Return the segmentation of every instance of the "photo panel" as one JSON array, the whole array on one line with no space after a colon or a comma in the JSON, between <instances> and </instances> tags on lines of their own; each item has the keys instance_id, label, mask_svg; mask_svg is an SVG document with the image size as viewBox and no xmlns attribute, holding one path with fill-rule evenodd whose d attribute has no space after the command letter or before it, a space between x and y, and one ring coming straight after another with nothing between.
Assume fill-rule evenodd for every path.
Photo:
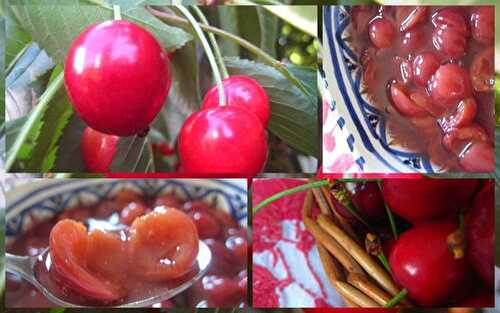
<instances>
[{"instance_id":1,"label":"photo panel","mask_svg":"<svg viewBox=\"0 0 500 313\"><path fill-rule=\"evenodd\" d=\"M307 313L324 312L325 307L340 307L391 308L386 312L405 312L405 307L435 308L458 307L486 308L495 306L495 238L494 179L396 178L366 179L343 178L336 179L267 177L254 179L252 185L252 233L253 237L252 292L253 306L257 308L319 308L303 310ZM421 312L421 308L409 312Z\"/></svg>"},{"instance_id":2,"label":"photo panel","mask_svg":"<svg viewBox=\"0 0 500 313\"><path fill-rule=\"evenodd\" d=\"M247 251L248 247L247 218L247 182L243 179L33 179L17 179L13 185L5 187L6 209L5 215L6 271L5 306L9 308L69 308L74 306L104 308L116 307L161 308L220 308L247 307Z\"/></svg>"},{"instance_id":3,"label":"photo panel","mask_svg":"<svg viewBox=\"0 0 500 313\"><path fill-rule=\"evenodd\" d=\"M245 177L264 172L316 172L319 154L317 59L319 44L317 33L317 7L313 5L260 6L256 5L212 6L132 5L90 5L81 3L29 3L12 1L6 7L8 36L6 66L5 138L6 152L5 168L7 172L32 172L107 173L152 172Z\"/></svg>"},{"instance_id":4,"label":"photo panel","mask_svg":"<svg viewBox=\"0 0 500 313\"><path fill-rule=\"evenodd\" d=\"M338 5L322 7L322 81L323 91L322 138L322 167L324 173L338 174L347 173L444 173L491 174L494 170L495 112L494 95L495 67L494 54L495 32L494 21L495 9L493 5L443 6Z\"/></svg>"}]
</instances>

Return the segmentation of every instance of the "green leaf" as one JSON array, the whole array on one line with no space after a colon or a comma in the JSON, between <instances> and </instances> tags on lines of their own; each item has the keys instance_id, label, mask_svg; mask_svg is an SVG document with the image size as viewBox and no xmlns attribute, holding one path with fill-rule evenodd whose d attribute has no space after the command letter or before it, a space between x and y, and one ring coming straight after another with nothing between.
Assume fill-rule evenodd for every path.
<instances>
[{"instance_id":1,"label":"green leaf","mask_svg":"<svg viewBox=\"0 0 500 313\"><path fill-rule=\"evenodd\" d=\"M258 21L257 9L253 6L237 6L238 30L238 35L259 48L260 42L261 34L259 25L257 21ZM241 50L241 55L247 58L251 58L253 55L248 52L248 50Z\"/></svg>"},{"instance_id":2,"label":"green leaf","mask_svg":"<svg viewBox=\"0 0 500 313\"><path fill-rule=\"evenodd\" d=\"M294 74L298 76L307 89L311 91L312 97L308 97L295 86L288 81L282 74L272 67L256 62L234 58L227 58L225 59L229 72L233 75L247 75L252 77L258 81L265 89L270 99L272 111L269 126L269 130L291 146L296 149L308 155L319 157L318 136L317 111L317 89L311 86L316 86L316 70L311 68L302 68L295 66L287 66Z\"/></svg>"},{"instance_id":3,"label":"green leaf","mask_svg":"<svg viewBox=\"0 0 500 313\"><path fill-rule=\"evenodd\" d=\"M125 173L134 172L138 173L154 171L154 166L152 152L150 148L150 144L148 142L147 137L132 136L128 137L121 137L118 142L115 155L112 163L110 167L110 172L119 173Z\"/></svg>"},{"instance_id":4,"label":"green leaf","mask_svg":"<svg viewBox=\"0 0 500 313\"><path fill-rule=\"evenodd\" d=\"M32 41L31 36L21 27L13 16L13 13L9 7L6 12L5 21L5 30L7 39L6 43L5 52L5 63L10 67L11 63L15 60L16 56Z\"/></svg>"},{"instance_id":5,"label":"green leaf","mask_svg":"<svg viewBox=\"0 0 500 313\"><path fill-rule=\"evenodd\" d=\"M53 168L58 147L57 143L62 134L64 129L73 113L72 106L68 98L64 88L60 88L55 94L42 117L42 126L39 133L44 135L33 138L29 138L26 142L32 142L33 145L29 154L21 153L18 157L19 162L21 162L25 165L19 169L28 172L49 172ZM59 74L62 71L62 67L58 67L54 72L52 76Z\"/></svg>"},{"instance_id":6,"label":"green leaf","mask_svg":"<svg viewBox=\"0 0 500 313\"><path fill-rule=\"evenodd\" d=\"M199 108L201 101L201 97L199 87L199 65L196 53L196 45L193 40L174 53L171 64L172 76L172 85L167 100L160 113L153 123L154 127L164 134L168 134L169 144L172 145L175 143L178 133L188 115Z\"/></svg>"},{"instance_id":7,"label":"green leaf","mask_svg":"<svg viewBox=\"0 0 500 313\"><path fill-rule=\"evenodd\" d=\"M278 19L268 11L261 7L257 7L257 11L260 28L261 35L260 42L260 48L270 55L274 58L276 58L276 50L278 30Z\"/></svg>"},{"instance_id":8,"label":"green leaf","mask_svg":"<svg viewBox=\"0 0 500 313\"><path fill-rule=\"evenodd\" d=\"M222 5L217 7L218 16L220 28L225 30L236 35L239 35L238 25L238 21L237 8L234 6L230 6ZM224 56L238 56L240 50L239 46L235 43L231 41L224 39L219 39L219 45L221 52Z\"/></svg>"},{"instance_id":9,"label":"green leaf","mask_svg":"<svg viewBox=\"0 0 500 313\"><path fill-rule=\"evenodd\" d=\"M59 140L54 169L54 172L63 172L82 173L86 171L80 147L81 137L86 125L77 114L73 114L65 128L63 133Z\"/></svg>"},{"instance_id":10,"label":"green leaf","mask_svg":"<svg viewBox=\"0 0 500 313\"><path fill-rule=\"evenodd\" d=\"M18 21L32 36L34 41L38 42L57 63L64 63L66 53L72 42L80 32L90 25L95 23L113 19L113 13L111 5L100 5L102 6L81 4L81 1L73 0L66 5L53 5L51 1L46 0L44 1L37 1L36 5L27 4L23 5L11 5L12 10ZM188 41L192 39L191 35L179 28L166 25L152 15L143 7L130 7L122 11L122 18L128 20L146 28L155 36L160 43L167 51L171 51L180 48Z\"/></svg>"}]
</instances>

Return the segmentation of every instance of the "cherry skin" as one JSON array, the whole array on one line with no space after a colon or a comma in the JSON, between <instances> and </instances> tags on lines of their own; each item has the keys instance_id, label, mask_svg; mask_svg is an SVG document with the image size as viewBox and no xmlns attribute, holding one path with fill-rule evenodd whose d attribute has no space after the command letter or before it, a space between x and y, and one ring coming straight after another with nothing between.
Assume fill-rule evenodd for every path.
<instances>
[{"instance_id":1,"label":"cherry skin","mask_svg":"<svg viewBox=\"0 0 500 313\"><path fill-rule=\"evenodd\" d=\"M185 171L191 173L243 174L253 176L263 170L267 157L267 136L265 130L257 116L249 111L238 106L224 106L203 110L192 114L185 122L180 132L178 145L181 164Z\"/></svg>"},{"instance_id":2,"label":"cherry skin","mask_svg":"<svg viewBox=\"0 0 500 313\"><path fill-rule=\"evenodd\" d=\"M88 171L95 173L107 173L115 155L116 151L116 147L119 137L117 136L105 134L97 131L89 127L86 127L82 135L81 144L81 149L85 165Z\"/></svg>"},{"instance_id":3,"label":"cherry skin","mask_svg":"<svg viewBox=\"0 0 500 313\"><path fill-rule=\"evenodd\" d=\"M448 215L457 213L460 209L470 201L478 185L478 181L473 179L434 179L423 178L419 179L384 179L382 182L382 193L386 203L393 212L412 223L419 223L430 220L442 218Z\"/></svg>"},{"instance_id":4,"label":"cherry skin","mask_svg":"<svg viewBox=\"0 0 500 313\"><path fill-rule=\"evenodd\" d=\"M396 29L393 23L389 19L382 17L378 17L369 22L369 28L369 32L368 30L369 37L374 46L380 49L387 48L391 47L393 43L396 36Z\"/></svg>"},{"instance_id":5,"label":"cherry skin","mask_svg":"<svg viewBox=\"0 0 500 313\"><path fill-rule=\"evenodd\" d=\"M376 182L365 182L361 183L356 183L354 188L350 188L351 199L353 204L357 208L361 211L362 215L368 217L370 220L377 221L381 219L385 216L385 208L382 195L378 186Z\"/></svg>"},{"instance_id":6,"label":"cherry skin","mask_svg":"<svg viewBox=\"0 0 500 313\"><path fill-rule=\"evenodd\" d=\"M494 221L495 217L494 208L494 185L492 181L488 181L482 190L478 194L475 199L472 208L467 212L466 221L467 255L468 260L479 276L487 286L494 287L494 246L495 230Z\"/></svg>"},{"instance_id":7,"label":"cherry skin","mask_svg":"<svg viewBox=\"0 0 500 313\"><path fill-rule=\"evenodd\" d=\"M242 76L232 76L222 81L227 104L228 105L235 105L244 107L254 113L261 121L263 126L267 127L270 115L270 108L268 96L263 87L255 80L247 76L240 75ZM206 93L201 106L202 111L203 109L218 107L220 105L217 85L215 85Z\"/></svg>"},{"instance_id":8,"label":"cherry skin","mask_svg":"<svg viewBox=\"0 0 500 313\"><path fill-rule=\"evenodd\" d=\"M415 226L401 235L392 248L389 261L395 281L408 290L409 298L418 304L424 306L436 306L445 304L451 293L458 287L465 282L468 277L468 265L465 258L455 259L447 243L447 237L458 228L458 224L453 219L436 222L432 222Z\"/></svg>"},{"instance_id":9,"label":"cherry skin","mask_svg":"<svg viewBox=\"0 0 500 313\"><path fill-rule=\"evenodd\" d=\"M171 83L171 75L167 55L153 36L147 31L133 23L123 20L113 20L93 25L85 29L75 40L70 47L65 63L64 78L69 97L75 109L86 123L94 129L104 133L121 136L133 135L144 131L159 112L168 93Z\"/></svg>"},{"instance_id":10,"label":"cherry skin","mask_svg":"<svg viewBox=\"0 0 500 313\"><path fill-rule=\"evenodd\" d=\"M470 96L472 88L468 72L458 64L451 63L449 64L441 65L436 71L429 81L428 88L435 103L436 103L445 108L449 108L454 106L459 101Z\"/></svg>"},{"instance_id":11,"label":"cherry skin","mask_svg":"<svg viewBox=\"0 0 500 313\"><path fill-rule=\"evenodd\" d=\"M472 35L474 39L482 43L487 44L492 44L494 41L494 26L495 22L494 15L495 14L493 6L481 6L471 15L471 21Z\"/></svg>"}]
</instances>

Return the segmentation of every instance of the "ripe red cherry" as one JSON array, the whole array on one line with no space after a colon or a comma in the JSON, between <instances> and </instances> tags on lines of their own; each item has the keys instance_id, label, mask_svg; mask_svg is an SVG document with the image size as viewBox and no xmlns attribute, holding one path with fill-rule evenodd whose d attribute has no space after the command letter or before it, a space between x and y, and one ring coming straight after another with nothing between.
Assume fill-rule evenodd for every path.
<instances>
[{"instance_id":1,"label":"ripe red cherry","mask_svg":"<svg viewBox=\"0 0 500 313\"><path fill-rule=\"evenodd\" d=\"M434 179L422 178L420 179L384 179L382 182L382 193L385 200L390 209L398 215L412 223L419 223L430 220L444 217L450 214L456 213L470 200L474 193L478 184L477 180L471 179Z\"/></svg>"},{"instance_id":2,"label":"ripe red cherry","mask_svg":"<svg viewBox=\"0 0 500 313\"><path fill-rule=\"evenodd\" d=\"M306 313L396 313L400 310L396 308L386 308L388 309L382 308L305 308L302 310Z\"/></svg>"},{"instance_id":3,"label":"ripe red cherry","mask_svg":"<svg viewBox=\"0 0 500 313\"><path fill-rule=\"evenodd\" d=\"M494 240L495 236L494 221L495 217L494 208L494 186L492 181L488 181L485 186L476 197L472 208L467 212L466 221L467 255L469 261L481 279L490 287L494 287Z\"/></svg>"},{"instance_id":4,"label":"ripe red cherry","mask_svg":"<svg viewBox=\"0 0 500 313\"><path fill-rule=\"evenodd\" d=\"M450 8L445 8L440 10L433 14L432 19L432 24L437 28L452 28L456 29L465 36L469 36L470 34L469 26L465 17L464 11L461 8L454 7Z\"/></svg>"},{"instance_id":5,"label":"ripe red cherry","mask_svg":"<svg viewBox=\"0 0 500 313\"><path fill-rule=\"evenodd\" d=\"M267 157L267 136L262 124L256 115L238 106L231 106L227 106L213 108L200 111L193 114L187 119L182 128L179 137L179 153L182 166L186 172L194 173L241 174L252 176L263 170Z\"/></svg>"},{"instance_id":6,"label":"ripe red cherry","mask_svg":"<svg viewBox=\"0 0 500 313\"><path fill-rule=\"evenodd\" d=\"M459 101L470 96L471 94L471 83L467 71L457 64L451 63L449 64L441 65L436 71L434 75L431 78L429 82L428 88L435 103L445 108L449 108L454 106Z\"/></svg>"},{"instance_id":7,"label":"ripe red cherry","mask_svg":"<svg viewBox=\"0 0 500 313\"><path fill-rule=\"evenodd\" d=\"M101 132L121 136L127 136L136 134L145 130L158 113L168 93L171 83L171 76L167 56L155 38L148 32L142 28L130 22L122 20L104 22L90 26L81 33L71 45L66 59L64 76L66 88L71 101L75 109L89 126Z\"/></svg>"},{"instance_id":8,"label":"ripe red cherry","mask_svg":"<svg viewBox=\"0 0 500 313\"><path fill-rule=\"evenodd\" d=\"M459 227L453 219L438 222L428 223L415 226L401 235L392 248L389 261L395 281L408 290L408 294L411 299L422 306L438 306L446 303L450 294L468 278L468 266L465 258L455 259L447 243L447 237Z\"/></svg>"},{"instance_id":9,"label":"ripe red cherry","mask_svg":"<svg viewBox=\"0 0 500 313\"><path fill-rule=\"evenodd\" d=\"M88 171L96 173L107 173L115 155L116 151L116 147L119 137L102 133L95 130L89 127L86 127L82 135L81 144L81 148L85 165Z\"/></svg>"},{"instance_id":10,"label":"ripe red cherry","mask_svg":"<svg viewBox=\"0 0 500 313\"><path fill-rule=\"evenodd\" d=\"M241 106L253 112L261 121L264 127L267 127L270 115L270 107L268 97L263 87L255 80L247 76L232 76L223 80L223 84L227 105L234 105ZM220 105L219 101L217 84L206 93L200 110L217 107Z\"/></svg>"},{"instance_id":11,"label":"ripe red cherry","mask_svg":"<svg viewBox=\"0 0 500 313\"><path fill-rule=\"evenodd\" d=\"M385 216L385 208L383 198L377 183L371 182L365 182L361 183L356 183L354 188L349 188L350 193L352 202L355 206L357 208L361 211L363 216L365 216L374 221L379 220Z\"/></svg>"},{"instance_id":12,"label":"ripe red cherry","mask_svg":"<svg viewBox=\"0 0 500 313\"><path fill-rule=\"evenodd\" d=\"M472 35L474 39L482 43L489 44L493 43L494 39L494 23L495 25L494 16L494 6L481 6L471 15L471 21Z\"/></svg>"},{"instance_id":13,"label":"ripe red cherry","mask_svg":"<svg viewBox=\"0 0 500 313\"><path fill-rule=\"evenodd\" d=\"M432 34L432 42L436 50L449 57L453 59L458 59L462 58L465 54L467 47L467 40L465 36L457 28L447 27L441 28L435 28Z\"/></svg>"},{"instance_id":14,"label":"ripe red cherry","mask_svg":"<svg viewBox=\"0 0 500 313\"><path fill-rule=\"evenodd\" d=\"M381 49L383 48L387 48L391 47L393 43L396 36L396 29L393 23L389 19L381 17L378 17L369 22L369 37L371 41L376 47Z\"/></svg>"}]
</instances>

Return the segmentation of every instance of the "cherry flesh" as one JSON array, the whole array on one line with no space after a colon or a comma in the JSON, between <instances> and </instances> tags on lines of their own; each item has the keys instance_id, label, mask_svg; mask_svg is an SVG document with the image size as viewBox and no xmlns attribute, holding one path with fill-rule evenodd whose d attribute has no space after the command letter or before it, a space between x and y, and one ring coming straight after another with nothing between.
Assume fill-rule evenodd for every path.
<instances>
[{"instance_id":1,"label":"cherry flesh","mask_svg":"<svg viewBox=\"0 0 500 313\"><path fill-rule=\"evenodd\" d=\"M247 76L240 75L228 77L222 81L227 105L234 106L240 106L245 108L256 114L265 128L267 127L270 115L270 109L269 100L266 92L262 86L255 80ZM201 106L201 110L218 107L220 105L217 85L215 85L206 93Z\"/></svg>"},{"instance_id":2,"label":"cherry flesh","mask_svg":"<svg viewBox=\"0 0 500 313\"><path fill-rule=\"evenodd\" d=\"M465 258L455 258L447 243L447 237L458 229L458 224L453 219L436 222L432 222L415 226L401 235L392 248L389 261L395 281L408 290L408 295L410 299L423 306L438 306L446 303L451 293L467 280L469 271L467 262Z\"/></svg>"},{"instance_id":3,"label":"cherry flesh","mask_svg":"<svg viewBox=\"0 0 500 313\"><path fill-rule=\"evenodd\" d=\"M492 181L488 181L481 191L477 195L474 200L473 206L467 211L466 220L467 256L469 261L476 272L486 285L492 287L494 286L494 251L495 229L494 222L495 218L494 205L494 185Z\"/></svg>"},{"instance_id":4,"label":"cherry flesh","mask_svg":"<svg viewBox=\"0 0 500 313\"><path fill-rule=\"evenodd\" d=\"M204 110L194 113L187 119L182 128L179 137L179 153L182 167L186 172L193 173L242 174L253 176L263 170L267 157L267 136L264 128L256 115L238 106L224 106Z\"/></svg>"},{"instance_id":5,"label":"cherry flesh","mask_svg":"<svg viewBox=\"0 0 500 313\"><path fill-rule=\"evenodd\" d=\"M465 205L470 201L478 185L478 181L473 179L464 179L460 180L452 179L432 179L423 178L419 179L384 179L382 182L382 193L386 203L392 211L406 220L412 223L419 223L430 220L442 218L451 214L455 214Z\"/></svg>"},{"instance_id":6,"label":"cherry flesh","mask_svg":"<svg viewBox=\"0 0 500 313\"><path fill-rule=\"evenodd\" d=\"M81 149L85 165L87 170L94 173L105 173L109 172L109 168L112 163L116 150L116 146L118 142L119 138L118 136L110 135L99 132L89 127L86 127L82 135L81 144Z\"/></svg>"},{"instance_id":7,"label":"cherry flesh","mask_svg":"<svg viewBox=\"0 0 500 313\"><path fill-rule=\"evenodd\" d=\"M167 57L160 45L152 35L144 29L133 23L123 20L114 20L95 24L85 29L75 40L70 47L65 63L64 78L69 97L75 109L86 123L95 130L105 133L120 136L128 136L143 132L159 112L168 93L171 83L171 74Z\"/></svg>"}]
</instances>

